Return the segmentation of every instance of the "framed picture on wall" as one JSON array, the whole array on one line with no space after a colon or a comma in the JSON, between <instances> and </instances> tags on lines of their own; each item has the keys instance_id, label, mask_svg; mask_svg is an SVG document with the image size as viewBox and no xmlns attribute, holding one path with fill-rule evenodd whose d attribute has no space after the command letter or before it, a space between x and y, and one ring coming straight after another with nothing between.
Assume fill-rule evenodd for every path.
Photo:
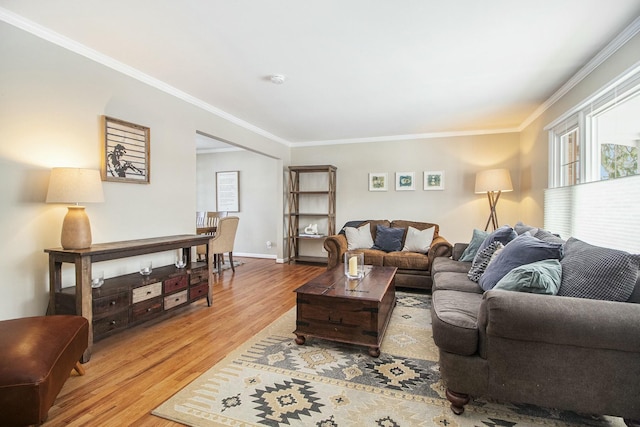
<instances>
[{"instance_id":1,"label":"framed picture on wall","mask_svg":"<svg viewBox=\"0 0 640 427\"><path fill-rule=\"evenodd\" d=\"M424 171L424 190L444 190L444 171Z\"/></svg>"},{"instance_id":2,"label":"framed picture on wall","mask_svg":"<svg viewBox=\"0 0 640 427\"><path fill-rule=\"evenodd\" d=\"M369 191L388 191L388 173L369 173Z\"/></svg>"},{"instance_id":3,"label":"framed picture on wall","mask_svg":"<svg viewBox=\"0 0 640 427\"><path fill-rule=\"evenodd\" d=\"M101 166L101 175L103 181L138 183L146 184L150 183L150 128L109 117L103 115L103 146Z\"/></svg>"},{"instance_id":4,"label":"framed picture on wall","mask_svg":"<svg viewBox=\"0 0 640 427\"><path fill-rule=\"evenodd\" d=\"M395 191L410 191L415 190L414 172L395 172Z\"/></svg>"},{"instance_id":5,"label":"framed picture on wall","mask_svg":"<svg viewBox=\"0 0 640 427\"><path fill-rule=\"evenodd\" d=\"M216 172L216 211L239 212L239 171L226 171L224 172Z\"/></svg>"}]
</instances>

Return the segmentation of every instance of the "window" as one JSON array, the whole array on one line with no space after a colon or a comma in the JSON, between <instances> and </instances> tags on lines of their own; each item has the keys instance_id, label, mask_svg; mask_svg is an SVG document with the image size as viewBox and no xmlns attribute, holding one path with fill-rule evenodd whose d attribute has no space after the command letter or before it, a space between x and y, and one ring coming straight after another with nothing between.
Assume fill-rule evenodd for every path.
<instances>
[{"instance_id":1,"label":"window","mask_svg":"<svg viewBox=\"0 0 640 427\"><path fill-rule=\"evenodd\" d=\"M640 143L640 69L637 69L619 83L604 91L567 114L548 127L550 148L549 188L569 186L588 182L613 179L640 174L638 159Z\"/></svg>"}]
</instances>

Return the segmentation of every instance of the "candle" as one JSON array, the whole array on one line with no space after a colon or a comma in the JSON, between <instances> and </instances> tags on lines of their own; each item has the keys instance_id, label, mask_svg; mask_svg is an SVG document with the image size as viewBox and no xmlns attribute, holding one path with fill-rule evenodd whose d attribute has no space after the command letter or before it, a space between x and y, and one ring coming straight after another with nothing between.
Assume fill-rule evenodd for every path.
<instances>
[{"instance_id":1,"label":"candle","mask_svg":"<svg viewBox=\"0 0 640 427\"><path fill-rule=\"evenodd\" d=\"M352 256L349 260L349 266L348 270L350 276L354 276L354 277L358 275L358 261L357 256Z\"/></svg>"}]
</instances>

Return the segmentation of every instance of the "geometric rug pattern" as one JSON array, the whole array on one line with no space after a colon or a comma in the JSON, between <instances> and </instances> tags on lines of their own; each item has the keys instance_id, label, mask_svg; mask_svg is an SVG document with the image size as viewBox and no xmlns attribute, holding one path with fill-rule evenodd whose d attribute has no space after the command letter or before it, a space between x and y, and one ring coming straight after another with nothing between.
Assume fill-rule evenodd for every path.
<instances>
[{"instance_id":1,"label":"geometric rug pattern","mask_svg":"<svg viewBox=\"0 0 640 427\"><path fill-rule=\"evenodd\" d=\"M382 344L380 358L369 357L367 348L308 337L304 345L297 345L294 340L295 307L153 411L155 415L191 426L316 426L320 427L361 426L395 427L410 426L474 427L479 426L625 426L621 419L613 417L598 417L526 405L492 402L476 398L469 403L461 416L453 415L445 396L438 369L438 353L431 336L430 309L430 295L397 292L397 303Z\"/></svg>"}]
</instances>

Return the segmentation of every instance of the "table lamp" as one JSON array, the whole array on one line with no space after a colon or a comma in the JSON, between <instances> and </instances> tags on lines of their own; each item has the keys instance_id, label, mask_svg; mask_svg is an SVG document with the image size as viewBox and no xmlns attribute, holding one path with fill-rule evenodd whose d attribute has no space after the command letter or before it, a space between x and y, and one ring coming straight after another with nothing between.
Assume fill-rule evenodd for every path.
<instances>
[{"instance_id":1,"label":"table lamp","mask_svg":"<svg viewBox=\"0 0 640 427\"><path fill-rule=\"evenodd\" d=\"M52 168L46 200L47 203L72 203L76 204L68 207L68 211L63 222L61 236L61 244L64 249L82 249L91 247L91 229L89 219L85 211L85 207L78 204L83 203L98 203L104 201L101 178L98 170L72 168Z\"/></svg>"},{"instance_id":2,"label":"table lamp","mask_svg":"<svg viewBox=\"0 0 640 427\"><path fill-rule=\"evenodd\" d=\"M501 192L506 192L513 191L512 183L508 169L490 169L492 170L481 171L476 174L475 193L484 193L486 192L490 207L490 215L484 230L487 231L490 223L492 223L494 230L498 228L498 222L496 208Z\"/></svg>"}]
</instances>

